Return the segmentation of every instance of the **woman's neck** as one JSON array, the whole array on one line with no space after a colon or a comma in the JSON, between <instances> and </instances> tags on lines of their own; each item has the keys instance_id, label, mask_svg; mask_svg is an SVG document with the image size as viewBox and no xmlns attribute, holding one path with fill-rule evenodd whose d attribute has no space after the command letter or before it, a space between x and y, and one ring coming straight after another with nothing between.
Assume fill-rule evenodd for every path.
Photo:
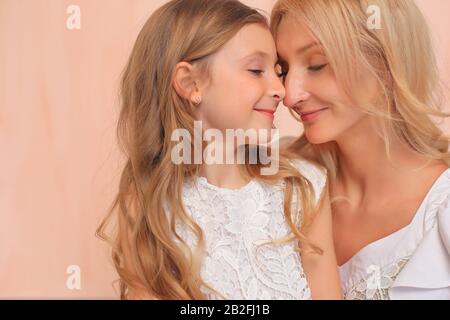
<instances>
[{"instance_id":1,"label":"woman's neck","mask_svg":"<svg viewBox=\"0 0 450 320\"><path fill-rule=\"evenodd\" d=\"M341 191L348 196L358 199L362 202L366 199L373 199L378 197L381 201L381 193L386 190L386 194L397 191L402 181L411 177L411 173L427 164L427 159L416 152L399 141L392 141L390 147L390 157L388 157L384 141L378 134L369 116L367 119L339 137L337 141L338 148L339 168L339 174L338 178Z\"/></svg>"}]
</instances>

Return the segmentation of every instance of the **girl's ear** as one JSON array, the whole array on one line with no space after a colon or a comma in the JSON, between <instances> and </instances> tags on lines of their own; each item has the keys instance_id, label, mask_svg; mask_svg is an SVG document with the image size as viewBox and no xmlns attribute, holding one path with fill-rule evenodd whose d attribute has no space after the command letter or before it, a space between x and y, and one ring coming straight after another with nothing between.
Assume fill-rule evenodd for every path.
<instances>
[{"instance_id":1,"label":"girl's ear","mask_svg":"<svg viewBox=\"0 0 450 320\"><path fill-rule=\"evenodd\" d=\"M176 66L173 74L172 83L176 92L181 96L197 105L201 103L201 94L198 88L197 84L195 80L193 66L186 62L179 62Z\"/></svg>"}]
</instances>

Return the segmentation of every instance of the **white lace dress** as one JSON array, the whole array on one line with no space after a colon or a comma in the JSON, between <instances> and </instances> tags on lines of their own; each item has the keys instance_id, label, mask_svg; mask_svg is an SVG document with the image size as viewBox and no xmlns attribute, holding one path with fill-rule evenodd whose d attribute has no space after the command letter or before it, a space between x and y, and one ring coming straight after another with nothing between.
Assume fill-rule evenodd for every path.
<instances>
[{"instance_id":1,"label":"white lace dress","mask_svg":"<svg viewBox=\"0 0 450 320\"><path fill-rule=\"evenodd\" d=\"M291 232L283 214L283 191L281 186L272 186L252 180L248 185L236 190L221 188L212 185L203 176L185 184L183 190L183 200L185 208L203 230L206 242L206 256L204 257L201 274L204 281L228 299L244 300L308 299L312 297L302 268L299 254L294 249L294 242L277 246L272 244L262 246L257 250L257 245L268 240L281 238ZM326 172L303 160L297 160L293 162L299 170L313 185L317 202L325 184ZM192 249L196 244L196 238L190 230L177 222L177 231ZM219 299L221 298L205 287L201 289L209 299Z\"/></svg>"},{"instance_id":2,"label":"white lace dress","mask_svg":"<svg viewBox=\"0 0 450 320\"><path fill-rule=\"evenodd\" d=\"M411 223L400 230L363 248L346 263L340 267L341 285L345 299L372 299L377 300L400 299L450 299L450 169L447 169L435 182L417 211Z\"/></svg>"}]
</instances>

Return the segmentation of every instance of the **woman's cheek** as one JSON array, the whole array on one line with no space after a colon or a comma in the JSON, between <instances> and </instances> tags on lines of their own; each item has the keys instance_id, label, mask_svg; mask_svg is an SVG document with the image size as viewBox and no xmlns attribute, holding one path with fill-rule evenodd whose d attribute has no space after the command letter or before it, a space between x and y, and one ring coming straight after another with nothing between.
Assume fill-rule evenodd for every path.
<instances>
[{"instance_id":1,"label":"woman's cheek","mask_svg":"<svg viewBox=\"0 0 450 320\"><path fill-rule=\"evenodd\" d=\"M314 87L314 91L317 92L318 97L323 101L328 104L334 105L337 102L343 102L345 95L339 90L338 85L335 80L333 76L326 75L316 81Z\"/></svg>"}]
</instances>

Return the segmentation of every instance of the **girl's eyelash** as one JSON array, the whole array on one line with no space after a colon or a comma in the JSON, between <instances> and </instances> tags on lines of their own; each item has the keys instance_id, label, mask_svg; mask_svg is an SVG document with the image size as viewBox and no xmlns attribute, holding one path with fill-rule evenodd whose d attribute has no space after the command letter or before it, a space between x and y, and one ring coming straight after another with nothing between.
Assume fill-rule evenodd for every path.
<instances>
[{"instance_id":1,"label":"girl's eyelash","mask_svg":"<svg viewBox=\"0 0 450 320\"><path fill-rule=\"evenodd\" d=\"M247 71L249 71L255 74L256 75L260 75L264 73L264 72L263 70L255 69L250 69Z\"/></svg>"},{"instance_id":2,"label":"girl's eyelash","mask_svg":"<svg viewBox=\"0 0 450 320\"><path fill-rule=\"evenodd\" d=\"M260 75L264 73L265 72L264 70L254 69L250 69L247 71L249 71L255 74L256 75ZM276 73L278 77L281 77L279 78L286 76L287 72L288 71L281 71L280 73Z\"/></svg>"},{"instance_id":3,"label":"girl's eyelash","mask_svg":"<svg viewBox=\"0 0 450 320\"><path fill-rule=\"evenodd\" d=\"M321 70L327 66L328 65L326 62L326 64L311 66L308 67L308 70L311 71L316 72Z\"/></svg>"}]
</instances>

